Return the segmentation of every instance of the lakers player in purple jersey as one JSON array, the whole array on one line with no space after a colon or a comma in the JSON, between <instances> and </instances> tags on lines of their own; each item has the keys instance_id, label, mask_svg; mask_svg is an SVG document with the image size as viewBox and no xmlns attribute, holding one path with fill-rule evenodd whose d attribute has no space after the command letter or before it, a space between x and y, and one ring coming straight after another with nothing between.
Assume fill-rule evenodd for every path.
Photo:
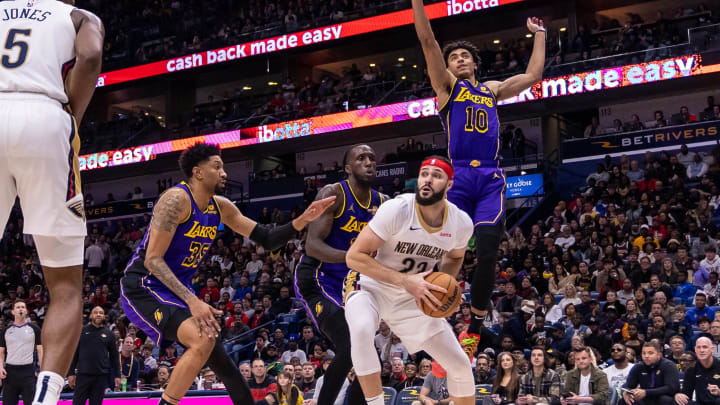
<instances>
[{"instance_id":1,"label":"lakers player in purple jersey","mask_svg":"<svg viewBox=\"0 0 720 405\"><path fill-rule=\"evenodd\" d=\"M388 198L371 189L376 173L375 151L369 145L354 145L346 151L343 161L347 179L324 187L317 195L317 200L335 196L335 204L308 227L308 234L306 242L306 253L302 258L295 272L295 286L296 296L301 299L314 323L335 345L335 356L325 375L325 379L321 390L317 397L318 405L332 405L336 398L352 366L349 331L342 306L343 300L342 294L344 278L349 271L345 261L346 252L360 232L368 223L381 203ZM361 394L358 398L364 404ZM349 398L351 405L355 398Z\"/></svg>"},{"instance_id":2,"label":"lakers player in purple jersey","mask_svg":"<svg viewBox=\"0 0 720 405\"><path fill-rule=\"evenodd\" d=\"M504 231L505 199L505 176L499 165L500 146L497 101L513 97L541 80L544 66L546 31L541 20L535 17L527 19L527 27L534 36L533 50L525 73L516 75L502 81L479 82L475 76L480 62L478 48L466 41L449 42L442 50L433 34L422 0L412 0L415 27L426 60L428 74L437 99L441 120L448 137L448 154L455 168L454 184L448 193L448 199L469 214L475 225L475 244L478 263L471 283L471 309L473 316L468 330L460 335L461 343L470 358L474 356L483 331L482 326L489 304L490 297L494 286L496 254Z\"/></svg>"},{"instance_id":3,"label":"lakers player in purple jersey","mask_svg":"<svg viewBox=\"0 0 720 405\"><path fill-rule=\"evenodd\" d=\"M237 367L226 353L218 336L220 327L215 317L222 312L204 303L192 292L191 280L199 265L211 246L221 224L271 250L281 247L308 223L319 217L335 201L334 197L316 201L299 217L290 223L270 230L243 215L229 199L216 195L223 190L227 176L224 170L219 148L215 145L197 144L183 152L180 158L180 167L188 179L164 192L156 203L150 225L129 263L121 280L121 298L123 310L131 322L138 326L158 345L164 340L177 341L187 348L176 366L159 404L177 404L184 395L203 365L210 366L225 385L234 404L252 404L253 400L249 389Z\"/></svg>"}]
</instances>

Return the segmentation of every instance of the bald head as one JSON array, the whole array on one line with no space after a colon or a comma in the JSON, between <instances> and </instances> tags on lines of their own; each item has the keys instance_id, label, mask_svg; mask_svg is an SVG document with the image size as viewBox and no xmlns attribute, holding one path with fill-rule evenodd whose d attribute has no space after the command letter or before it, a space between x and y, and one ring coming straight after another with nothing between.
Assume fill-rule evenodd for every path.
<instances>
[{"instance_id":1,"label":"bald head","mask_svg":"<svg viewBox=\"0 0 720 405\"><path fill-rule=\"evenodd\" d=\"M704 336L697 339L695 348L695 352L698 360L706 367L712 362L713 357L714 346L711 340L707 337Z\"/></svg>"}]
</instances>

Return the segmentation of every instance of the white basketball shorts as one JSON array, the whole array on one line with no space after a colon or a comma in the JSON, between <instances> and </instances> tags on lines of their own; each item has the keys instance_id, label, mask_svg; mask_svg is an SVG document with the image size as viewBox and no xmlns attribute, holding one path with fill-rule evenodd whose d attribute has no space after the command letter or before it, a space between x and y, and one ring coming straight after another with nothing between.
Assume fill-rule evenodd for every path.
<instances>
[{"instance_id":1,"label":"white basketball shorts","mask_svg":"<svg viewBox=\"0 0 720 405\"><path fill-rule=\"evenodd\" d=\"M0 93L0 232L4 229L16 197L19 197L24 219L23 233L46 236L86 236L86 226L78 163L80 142L74 117L62 108L60 103L43 95L27 93Z\"/></svg>"}]
</instances>

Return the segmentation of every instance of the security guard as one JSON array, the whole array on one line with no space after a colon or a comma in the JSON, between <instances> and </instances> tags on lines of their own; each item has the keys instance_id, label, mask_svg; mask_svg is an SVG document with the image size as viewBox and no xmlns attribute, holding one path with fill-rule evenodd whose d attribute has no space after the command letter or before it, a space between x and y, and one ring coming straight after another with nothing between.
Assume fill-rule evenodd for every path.
<instances>
[{"instance_id":1,"label":"security guard","mask_svg":"<svg viewBox=\"0 0 720 405\"><path fill-rule=\"evenodd\" d=\"M70 387L75 389L73 397L73 405L84 405L89 398L89 405L101 405L108 382L109 375L119 376L118 350L115 343L115 338L113 334L104 324L105 313L102 307L96 306L90 314L90 323L83 327L78 346L70 368L70 374L68 381ZM115 386L119 386L121 380L116 377Z\"/></svg>"},{"instance_id":2,"label":"security guard","mask_svg":"<svg viewBox=\"0 0 720 405\"><path fill-rule=\"evenodd\" d=\"M3 378L3 404L17 405L19 401L18 396L22 394L24 404L30 404L34 396L36 380L34 362L34 353L37 348L38 355L38 363L42 363L43 349L41 342L41 330L37 325L30 323L27 317L28 311L24 301L16 301L13 305L12 313L15 321L0 335L0 378ZM7 359L4 358L7 353Z\"/></svg>"}]
</instances>

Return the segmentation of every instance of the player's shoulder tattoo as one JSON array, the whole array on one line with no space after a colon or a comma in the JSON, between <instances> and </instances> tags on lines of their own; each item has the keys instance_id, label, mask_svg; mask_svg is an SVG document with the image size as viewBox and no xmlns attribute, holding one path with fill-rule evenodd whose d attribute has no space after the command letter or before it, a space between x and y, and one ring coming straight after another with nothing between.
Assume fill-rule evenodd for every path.
<instances>
[{"instance_id":1,"label":"player's shoulder tattoo","mask_svg":"<svg viewBox=\"0 0 720 405\"><path fill-rule=\"evenodd\" d=\"M179 188L175 188L167 191L160 197L154 209L151 224L156 229L168 232L174 232L180 222L187 217L188 210L191 209L190 204L189 195Z\"/></svg>"}]
</instances>

